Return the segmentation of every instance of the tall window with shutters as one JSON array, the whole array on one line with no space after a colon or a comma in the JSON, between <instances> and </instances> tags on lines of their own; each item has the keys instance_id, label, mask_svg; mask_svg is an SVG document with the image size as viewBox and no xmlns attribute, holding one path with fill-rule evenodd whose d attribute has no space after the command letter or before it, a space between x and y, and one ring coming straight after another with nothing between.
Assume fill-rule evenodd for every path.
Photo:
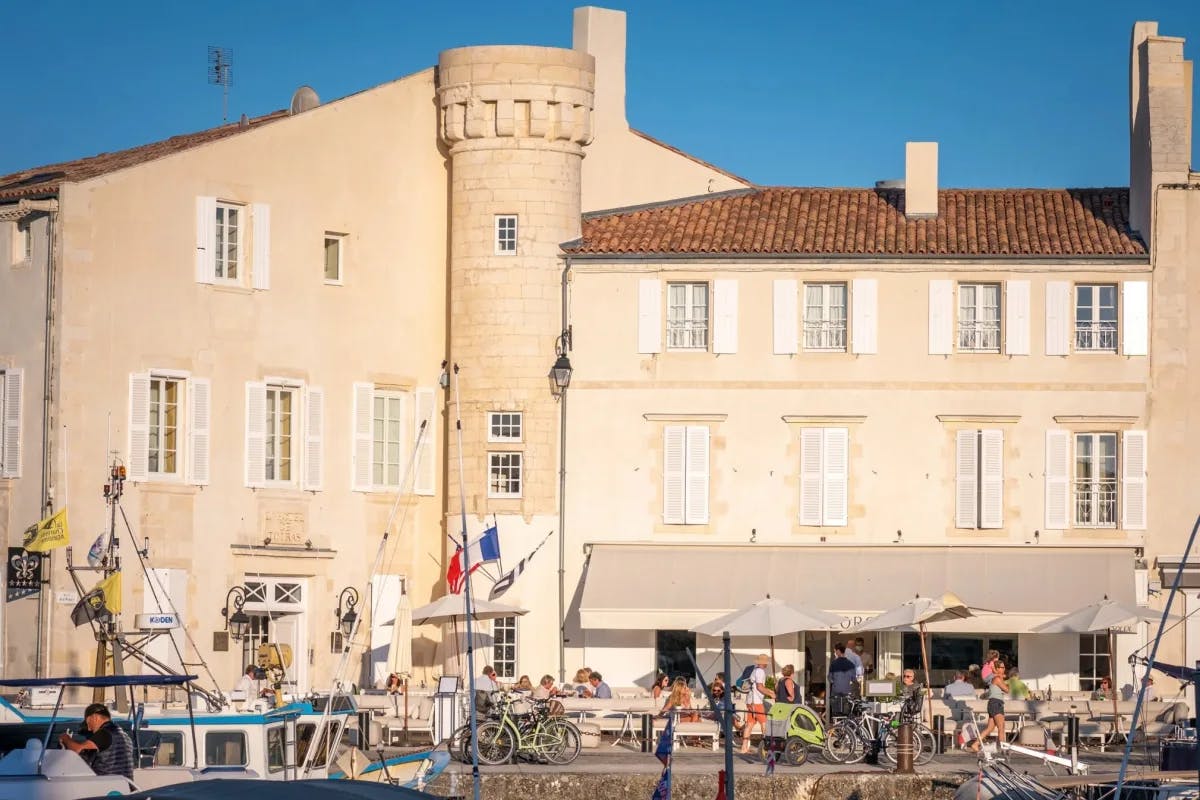
<instances>
[{"instance_id":1,"label":"tall window with shutters","mask_svg":"<svg viewBox=\"0 0 1200 800\"><path fill-rule=\"evenodd\" d=\"M708 349L709 331L709 283L668 283L667 334L668 350L704 350Z\"/></svg>"},{"instance_id":2,"label":"tall window with shutters","mask_svg":"<svg viewBox=\"0 0 1200 800\"><path fill-rule=\"evenodd\" d=\"M847 283L806 283L804 287L804 310L803 325L805 349L810 351L845 352L847 347Z\"/></svg>"},{"instance_id":3,"label":"tall window with shutters","mask_svg":"<svg viewBox=\"0 0 1200 800\"><path fill-rule=\"evenodd\" d=\"M698 525L708 524L709 518L710 433L708 426L670 425L664 429L664 503L663 520L665 524Z\"/></svg>"},{"instance_id":4,"label":"tall window with shutters","mask_svg":"<svg viewBox=\"0 0 1200 800\"><path fill-rule=\"evenodd\" d=\"M271 486L286 488L291 487L314 491L322 489L323 469L324 394L321 389L293 379L276 378L260 382L251 382L246 384L246 485L255 488Z\"/></svg>"},{"instance_id":5,"label":"tall window with shutters","mask_svg":"<svg viewBox=\"0 0 1200 800\"><path fill-rule=\"evenodd\" d=\"M197 485L207 484L209 480L211 387L209 380L194 377L184 372L151 370L145 373L135 373L130 376L129 445L127 465L130 479L136 481L184 481Z\"/></svg>"},{"instance_id":6,"label":"tall window with shutters","mask_svg":"<svg viewBox=\"0 0 1200 800\"><path fill-rule=\"evenodd\" d=\"M972 430L957 431L955 453L956 475L955 527L962 529L998 529L1003 527L1003 485L1004 481L1003 432L999 430Z\"/></svg>"},{"instance_id":7,"label":"tall window with shutters","mask_svg":"<svg viewBox=\"0 0 1200 800\"><path fill-rule=\"evenodd\" d=\"M270 280L270 206L264 203L247 204L223 200L209 196L198 196L196 200L195 280L199 283L244 286L248 284L255 289L268 289Z\"/></svg>"},{"instance_id":8,"label":"tall window with shutters","mask_svg":"<svg viewBox=\"0 0 1200 800\"><path fill-rule=\"evenodd\" d=\"M23 381L23 370L14 368L0 370L0 478L21 478L22 421Z\"/></svg>"},{"instance_id":9,"label":"tall window with shutters","mask_svg":"<svg viewBox=\"0 0 1200 800\"><path fill-rule=\"evenodd\" d=\"M959 351L974 352L999 352L1001 339L1000 316L1000 284L964 283L958 286L959 299L958 308L957 345Z\"/></svg>"},{"instance_id":10,"label":"tall window with shutters","mask_svg":"<svg viewBox=\"0 0 1200 800\"><path fill-rule=\"evenodd\" d=\"M848 468L849 452L848 429L841 427L805 428L800 431L800 526L840 527L848 524Z\"/></svg>"},{"instance_id":11,"label":"tall window with shutters","mask_svg":"<svg viewBox=\"0 0 1200 800\"><path fill-rule=\"evenodd\" d=\"M1075 286L1075 349L1079 351L1093 351L1116 352L1118 343L1117 328L1117 286L1113 284L1080 284Z\"/></svg>"},{"instance_id":12,"label":"tall window with shutters","mask_svg":"<svg viewBox=\"0 0 1200 800\"><path fill-rule=\"evenodd\" d=\"M354 383L353 394L355 429L353 460L353 488L360 491L393 491L401 486L412 445L408 433L408 408L409 394L395 387L381 386L370 383Z\"/></svg>"},{"instance_id":13,"label":"tall window with shutters","mask_svg":"<svg viewBox=\"0 0 1200 800\"><path fill-rule=\"evenodd\" d=\"M1122 432L1049 430L1046 439L1046 527L1053 530L1072 528L1123 528L1127 530L1145 530L1147 525L1147 435L1145 430L1129 430Z\"/></svg>"},{"instance_id":14,"label":"tall window with shutters","mask_svg":"<svg viewBox=\"0 0 1200 800\"><path fill-rule=\"evenodd\" d=\"M1117 433L1077 433L1074 437L1075 450L1073 484L1074 504L1074 523L1076 527L1117 528Z\"/></svg>"}]
</instances>

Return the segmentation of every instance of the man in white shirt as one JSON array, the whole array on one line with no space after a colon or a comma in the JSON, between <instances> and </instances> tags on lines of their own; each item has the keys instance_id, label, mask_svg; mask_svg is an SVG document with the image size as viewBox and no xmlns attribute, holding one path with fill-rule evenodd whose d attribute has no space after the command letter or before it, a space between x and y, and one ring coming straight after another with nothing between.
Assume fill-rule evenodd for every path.
<instances>
[{"instance_id":1,"label":"man in white shirt","mask_svg":"<svg viewBox=\"0 0 1200 800\"><path fill-rule=\"evenodd\" d=\"M845 657L853 663L855 667L855 680L861 685L865 673L863 661L859 654L856 651L855 644L851 641L845 650Z\"/></svg>"},{"instance_id":2,"label":"man in white shirt","mask_svg":"<svg viewBox=\"0 0 1200 800\"><path fill-rule=\"evenodd\" d=\"M766 688L766 668L770 662L767 654L759 654L756 659L756 666L749 678L750 687L747 700L746 724L742 732L742 754L749 753L752 733L756 725L760 726L763 736L767 734L765 704L765 697L774 697L773 691Z\"/></svg>"},{"instance_id":3,"label":"man in white shirt","mask_svg":"<svg viewBox=\"0 0 1200 800\"><path fill-rule=\"evenodd\" d=\"M491 692L498 691L500 687L495 680L496 676L496 672L492 666L488 665L483 668L482 674L476 678L475 687L475 691Z\"/></svg>"},{"instance_id":4,"label":"man in white shirt","mask_svg":"<svg viewBox=\"0 0 1200 800\"><path fill-rule=\"evenodd\" d=\"M252 664L246 667L242 676L234 687L231 700L240 700L248 707L259 698L262 691L261 682L255 678L259 670Z\"/></svg>"}]
</instances>

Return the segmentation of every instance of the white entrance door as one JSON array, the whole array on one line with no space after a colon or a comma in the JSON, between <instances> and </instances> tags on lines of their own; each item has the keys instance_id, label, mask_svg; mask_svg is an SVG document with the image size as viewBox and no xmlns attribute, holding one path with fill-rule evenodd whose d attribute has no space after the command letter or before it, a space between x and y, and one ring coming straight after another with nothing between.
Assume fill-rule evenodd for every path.
<instances>
[{"instance_id":1,"label":"white entrance door","mask_svg":"<svg viewBox=\"0 0 1200 800\"><path fill-rule=\"evenodd\" d=\"M308 690L307 661L307 644L303 622L304 614L282 614L271 618L269 628L270 642L290 647L292 654L292 665L286 669L285 691L293 695L302 694Z\"/></svg>"}]
</instances>

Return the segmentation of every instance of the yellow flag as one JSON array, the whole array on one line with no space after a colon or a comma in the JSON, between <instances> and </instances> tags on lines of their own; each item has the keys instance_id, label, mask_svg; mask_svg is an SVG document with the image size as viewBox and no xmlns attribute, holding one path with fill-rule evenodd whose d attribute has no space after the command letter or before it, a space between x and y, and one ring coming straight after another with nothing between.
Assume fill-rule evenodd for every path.
<instances>
[{"instance_id":1,"label":"yellow flag","mask_svg":"<svg viewBox=\"0 0 1200 800\"><path fill-rule=\"evenodd\" d=\"M46 552L50 550L68 545L70 541L67 519L67 509L64 507L58 512L26 530L23 547L27 552Z\"/></svg>"},{"instance_id":2,"label":"yellow flag","mask_svg":"<svg viewBox=\"0 0 1200 800\"><path fill-rule=\"evenodd\" d=\"M122 592L121 571L113 572L108 578L99 582L95 588L103 593L104 606L113 614L120 614L122 609Z\"/></svg>"}]
</instances>

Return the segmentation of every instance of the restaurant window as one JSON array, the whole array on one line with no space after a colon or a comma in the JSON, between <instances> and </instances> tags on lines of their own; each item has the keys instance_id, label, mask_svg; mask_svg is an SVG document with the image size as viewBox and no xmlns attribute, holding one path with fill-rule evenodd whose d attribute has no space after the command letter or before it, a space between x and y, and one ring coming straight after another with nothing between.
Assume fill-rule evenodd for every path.
<instances>
[{"instance_id":1,"label":"restaurant window","mask_svg":"<svg viewBox=\"0 0 1200 800\"><path fill-rule=\"evenodd\" d=\"M516 676L517 619L514 615L493 620L493 665L499 678L512 679Z\"/></svg>"},{"instance_id":2,"label":"restaurant window","mask_svg":"<svg viewBox=\"0 0 1200 800\"><path fill-rule=\"evenodd\" d=\"M1110 675L1110 668L1108 648L1108 633L1086 633L1079 636L1079 664L1080 690L1089 692L1097 690L1102 679Z\"/></svg>"}]
</instances>

